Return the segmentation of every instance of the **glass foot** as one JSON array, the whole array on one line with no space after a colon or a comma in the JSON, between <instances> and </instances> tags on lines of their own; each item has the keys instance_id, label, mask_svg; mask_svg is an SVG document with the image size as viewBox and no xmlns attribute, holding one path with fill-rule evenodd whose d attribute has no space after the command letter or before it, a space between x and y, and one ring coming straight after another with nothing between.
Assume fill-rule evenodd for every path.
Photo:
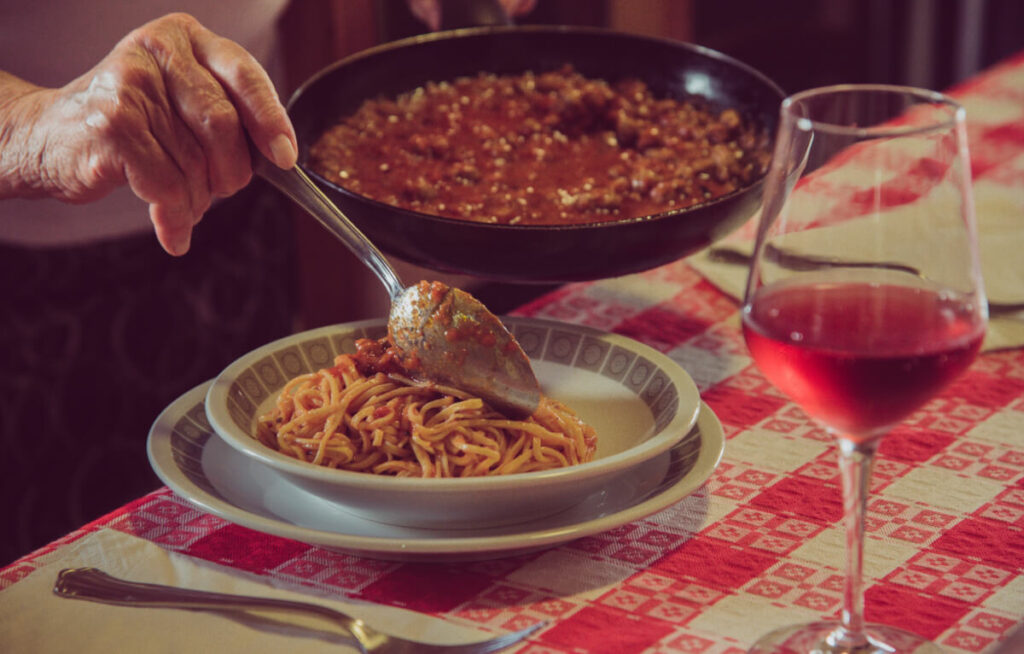
<instances>
[{"instance_id":1,"label":"glass foot","mask_svg":"<svg viewBox=\"0 0 1024 654\"><path fill-rule=\"evenodd\" d=\"M817 622L808 624L790 626L773 631L762 637L748 650L748 654L944 654L943 650L933 643L916 634L889 626L872 624L866 626L867 643L844 642L841 624L837 622Z\"/></svg>"}]
</instances>

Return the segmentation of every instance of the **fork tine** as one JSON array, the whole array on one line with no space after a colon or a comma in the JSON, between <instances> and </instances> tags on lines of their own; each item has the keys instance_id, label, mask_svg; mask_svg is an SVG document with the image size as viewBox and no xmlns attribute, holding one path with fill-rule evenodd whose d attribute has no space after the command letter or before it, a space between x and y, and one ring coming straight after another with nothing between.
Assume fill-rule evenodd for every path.
<instances>
[{"instance_id":1,"label":"fork tine","mask_svg":"<svg viewBox=\"0 0 1024 654\"><path fill-rule=\"evenodd\" d=\"M499 651L519 642L547 625L545 620L518 631L508 633L487 641L445 647L443 651L455 654L486 654Z\"/></svg>"}]
</instances>

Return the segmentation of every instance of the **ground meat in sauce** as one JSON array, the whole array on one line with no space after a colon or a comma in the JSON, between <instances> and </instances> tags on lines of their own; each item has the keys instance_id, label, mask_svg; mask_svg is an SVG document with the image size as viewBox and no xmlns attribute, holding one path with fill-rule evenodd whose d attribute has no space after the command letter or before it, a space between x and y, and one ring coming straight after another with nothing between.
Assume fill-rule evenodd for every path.
<instances>
[{"instance_id":1,"label":"ground meat in sauce","mask_svg":"<svg viewBox=\"0 0 1024 654\"><path fill-rule=\"evenodd\" d=\"M481 74L448 82L432 82L394 98L368 100L354 113L326 131L311 149L311 167L326 178L354 192L385 203L434 215L500 224L575 224L649 215L697 204L730 192L764 175L770 157L767 134L746 123L734 108L713 114L698 100L656 99L646 84L634 78L613 83L586 78L567 65L556 71L510 75Z\"/></svg>"},{"instance_id":2,"label":"ground meat in sauce","mask_svg":"<svg viewBox=\"0 0 1024 654\"><path fill-rule=\"evenodd\" d=\"M386 374L396 374L404 376L412 376L416 369L416 365L410 365L401 351L394 347L389 338L385 337L377 340L363 338L356 341L356 352L351 355L359 372L368 377L380 372Z\"/></svg>"}]
</instances>

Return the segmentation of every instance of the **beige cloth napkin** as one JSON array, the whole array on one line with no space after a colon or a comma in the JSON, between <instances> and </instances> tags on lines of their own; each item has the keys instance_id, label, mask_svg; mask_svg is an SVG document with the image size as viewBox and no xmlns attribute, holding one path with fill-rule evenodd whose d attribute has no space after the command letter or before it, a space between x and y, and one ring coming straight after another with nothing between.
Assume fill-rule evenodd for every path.
<instances>
[{"instance_id":1,"label":"beige cloth napkin","mask_svg":"<svg viewBox=\"0 0 1024 654\"><path fill-rule=\"evenodd\" d=\"M220 654L263 652L286 652L290 654L359 652L342 630L330 622L293 613L227 614L166 609L121 607L56 597L51 591L57 574L62 568L92 566L130 580L173 585L190 588L289 599L322 604L361 618L383 631L431 643L461 643L485 639L494 635L402 609L317 596L313 590L300 592L269 585L266 581L168 552L147 541L105 528L35 560L39 569L0 592L0 651L12 654L109 654L120 651L135 654L179 654L183 652L216 652Z\"/></svg>"},{"instance_id":2,"label":"beige cloth napkin","mask_svg":"<svg viewBox=\"0 0 1024 654\"><path fill-rule=\"evenodd\" d=\"M989 327L983 346L984 351L1024 347L1024 189L979 180L974 186L980 256L986 292L992 306ZM876 233L866 230L870 223L865 219L852 219L843 223L793 234L787 240L787 251L799 253L802 249L852 260L867 259L866 252L878 253L879 243L873 241ZM751 240L735 235L688 259L693 266L722 291L737 299L743 298L748 266L744 260L753 250ZM923 198L918 202L891 210L881 217L894 227L887 233L891 241L913 242L914 235L928 229L929 203L943 201L938 198ZM823 252L817 247L827 234L829 244L834 244L835 252ZM736 256L727 261L720 255L723 250ZM921 251L921 257L932 254Z\"/></svg>"}]
</instances>

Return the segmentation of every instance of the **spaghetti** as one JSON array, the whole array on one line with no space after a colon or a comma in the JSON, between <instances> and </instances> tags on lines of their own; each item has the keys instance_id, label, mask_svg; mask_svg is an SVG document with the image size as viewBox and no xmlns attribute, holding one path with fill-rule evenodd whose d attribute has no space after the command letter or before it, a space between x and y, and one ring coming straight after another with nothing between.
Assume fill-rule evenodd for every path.
<instances>
[{"instance_id":1,"label":"spaghetti","mask_svg":"<svg viewBox=\"0 0 1024 654\"><path fill-rule=\"evenodd\" d=\"M525 420L511 420L489 407L482 399L452 388L414 381L406 376L396 352L386 342L361 339L356 353L337 356L333 367L293 378L281 391L274 409L259 418L257 435L261 443L300 460L332 468L402 477L467 477L511 474L558 468L592 460L596 446L596 433L563 404L544 396L536 413Z\"/></svg>"}]
</instances>

